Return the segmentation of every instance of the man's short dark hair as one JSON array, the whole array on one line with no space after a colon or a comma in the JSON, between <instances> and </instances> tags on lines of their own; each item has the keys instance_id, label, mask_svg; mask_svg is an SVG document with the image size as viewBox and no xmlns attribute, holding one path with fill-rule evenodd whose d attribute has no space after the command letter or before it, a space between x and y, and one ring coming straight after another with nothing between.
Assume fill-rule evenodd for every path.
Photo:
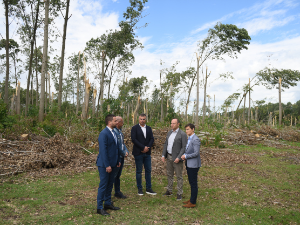
<instances>
[{"instance_id":1,"label":"man's short dark hair","mask_svg":"<svg viewBox=\"0 0 300 225\"><path fill-rule=\"evenodd\" d=\"M185 128L190 127L192 130L195 129L195 125L191 123L190 123L186 125L185 124Z\"/></svg>"},{"instance_id":2,"label":"man's short dark hair","mask_svg":"<svg viewBox=\"0 0 300 225\"><path fill-rule=\"evenodd\" d=\"M105 122L107 126L108 124L108 122L113 120L114 117L117 117L113 114L110 114L105 117Z\"/></svg>"},{"instance_id":3,"label":"man's short dark hair","mask_svg":"<svg viewBox=\"0 0 300 225\"><path fill-rule=\"evenodd\" d=\"M142 117L146 117L146 114L143 113L138 116Z\"/></svg>"},{"instance_id":4,"label":"man's short dark hair","mask_svg":"<svg viewBox=\"0 0 300 225\"><path fill-rule=\"evenodd\" d=\"M174 118L171 120L176 119L178 121L176 122L180 124L180 120L178 118Z\"/></svg>"}]
</instances>

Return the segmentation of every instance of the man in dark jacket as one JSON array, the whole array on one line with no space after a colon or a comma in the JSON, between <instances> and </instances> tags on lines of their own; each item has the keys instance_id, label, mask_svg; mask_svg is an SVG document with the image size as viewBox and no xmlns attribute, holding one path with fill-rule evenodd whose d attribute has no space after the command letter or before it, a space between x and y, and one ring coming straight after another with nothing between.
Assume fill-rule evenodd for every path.
<instances>
[{"instance_id":1,"label":"man in dark jacket","mask_svg":"<svg viewBox=\"0 0 300 225\"><path fill-rule=\"evenodd\" d=\"M139 124L132 127L131 133L131 137L133 144L133 149L132 153L135 159L136 169L136 179L138 191L138 195L143 195L142 182L142 169L144 164L145 169L146 189L146 194L156 195L157 193L152 190L151 181L151 148L153 144L154 139L151 127L146 126L146 114L140 114L139 119Z\"/></svg>"}]
</instances>

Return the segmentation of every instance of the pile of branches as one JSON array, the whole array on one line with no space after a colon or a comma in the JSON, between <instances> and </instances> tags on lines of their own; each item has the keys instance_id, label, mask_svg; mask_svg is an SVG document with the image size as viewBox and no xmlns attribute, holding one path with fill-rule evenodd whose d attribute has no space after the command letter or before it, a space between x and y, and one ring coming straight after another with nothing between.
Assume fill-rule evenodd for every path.
<instances>
[{"instance_id":1,"label":"pile of branches","mask_svg":"<svg viewBox=\"0 0 300 225\"><path fill-rule=\"evenodd\" d=\"M95 165L96 155L90 155L83 153L83 148L77 144L71 143L63 136L57 134L50 139L39 136L30 135L27 140L23 141L15 140L16 141L11 141L4 139L0 139L0 159L1 163L0 168L0 176L19 174L17 173L28 172L28 171L46 175L55 171L62 170L67 170L70 172L78 171L79 172L87 168ZM47 170L50 168L54 169L56 170Z\"/></svg>"},{"instance_id":2,"label":"pile of branches","mask_svg":"<svg viewBox=\"0 0 300 225\"><path fill-rule=\"evenodd\" d=\"M267 126L262 126L255 130L241 129L234 129L234 130L230 132L225 136L225 140L230 144L248 145L252 145L261 144L259 143L270 146L269 145L270 142L279 144L275 141L283 140L297 142L295 141L300 141L300 131L299 131L289 128L280 129L280 130Z\"/></svg>"}]
</instances>

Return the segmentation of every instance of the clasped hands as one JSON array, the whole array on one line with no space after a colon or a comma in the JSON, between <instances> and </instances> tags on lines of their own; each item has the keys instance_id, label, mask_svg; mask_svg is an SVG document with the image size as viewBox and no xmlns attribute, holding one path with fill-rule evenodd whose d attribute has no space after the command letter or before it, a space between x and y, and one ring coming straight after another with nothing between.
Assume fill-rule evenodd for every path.
<instances>
[{"instance_id":1,"label":"clasped hands","mask_svg":"<svg viewBox=\"0 0 300 225\"><path fill-rule=\"evenodd\" d=\"M107 173L111 173L112 171L112 170L111 166L107 167L106 166L106 171ZM122 166L121 165L121 162L119 162L117 166L118 167Z\"/></svg>"},{"instance_id":2,"label":"clasped hands","mask_svg":"<svg viewBox=\"0 0 300 225\"><path fill-rule=\"evenodd\" d=\"M141 152L141 153L145 153L149 151L150 149L150 147L145 146L144 150L142 151Z\"/></svg>"},{"instance_id":3,"label":"clasped hands","mask_svg":"<svg viewBox=\"0 0 300 225\"><path fill-rule=\"evenodd\" d=\"M174 162L175 163L177 163L181 160L178 158L176 158ZM162 161L165 163L166 160L165 157L162 157Z\"/></svg>"}]
</instances>

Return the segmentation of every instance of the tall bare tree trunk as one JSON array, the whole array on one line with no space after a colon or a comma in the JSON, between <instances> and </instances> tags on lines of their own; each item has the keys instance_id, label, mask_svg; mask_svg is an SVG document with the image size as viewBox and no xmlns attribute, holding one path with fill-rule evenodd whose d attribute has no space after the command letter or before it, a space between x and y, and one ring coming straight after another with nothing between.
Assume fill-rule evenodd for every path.
<instances>
[{"instance_id":1,"label":"tall bare tree trunk","mask_svg":"<svg viewBox=\"0 0 300 225\"><path fill-rule=\"evenodd\" d=\"M172 83L171 81L170 88L170 108L174 109L173 108L174 107L173 104L173 96L172 98L173 88ZM175 111L176 110L174 110L174 111Z\"/></svg>"},{"instance_id":2,"label":"tall bare tree trunk","mask_svg":"<svg viewBox=\"0 0 300 225\"><path fill-rule=\"evenodd\" d=\"M214 97L214 110L213 119L215 122L215 94Z\"/></svg>"},{"instance_id":3,"label":"tall bare tree trunk","mask_svg":"<svg viewBox=\"0 0 300 225\"><path fill-rule=\"evenodd\" d=\"M97 90L95 89L93 89L93 100L92 104L93 102L92 111L92 115L94 118L95 112L96 98L97 94Z\"/></svg>"},{"instance_id":4,"label":"tall bare tree trunk","mask_svg":"<svg viewBox=\"0 0 300 225\"><path fill-rule=\"evenodd\" d=\"M281 126L282 122L282 112L281 97L281 78L279 78L279 126Z\"/></svg>"},{"instance_id":5,"label":"tall bare tree trunk","mask_svg":"<svg viewBox=\"0 0 300 225\"><path fill-rule=\"evenodd\" d=\"M76 111L76 115L78 115L79 105L80 105L79 98L79 81L80 67L80 52L79 50L78 63L78 67L77 82L77 102Z\"/></svg>"},{"instance_id":6,"label":"tall bare tree trunk","mask_svg":"<svg viewBox=\"0 0 300 225\"><path fill-rule=\"evenodd\" d=\"M47 95L48 90L47 79L48 81L47 71L45 74L45 109L47 109Z\"/></svg>"},{"instance_id":7,"label":"tall bare tree trunk","mask_svg":"<svg viewBox=\"0 0 300 225\"><path fill-rule=\"evenodd\" d=\"M38 71L37 67L38 69L37 65L38 61L37 50L36 43L35 41L36 56L36 60L35 58L36 62L36 66L35 70L36 74L36 107L38 107L38 101L39 95L38 92L39 94L38 89Z\"/></svg>"},{"instance_id":8,"label":"tall bare tree trunk","mask_svg":"<svg viewBox=\"0 0 300 225\"><path fill-rule=\"evenodd\" d=\"M82 117L84 120L88 118L88 111L89 99L89 95L91 86L89 82L89 79L87 79L86 72L86 62L84 57L84 75L85 91L84 100L82 108Z\"/></svg>"},{"instance_id":9,"label":"tall bare tree trunk","mask_svg":"<svg viewBox=\"0 0 300 225\"><path fill-rule=\"evenodd\" d=\"M256 107L255 114L255 119L257 123L258 121L258 107Z\"/></svg>"},{"instance_id":10,"label":"tall bare tree trunk","mask_svg":"<svg viewBox=\"0 0 300 225\"><path fill-rule=\"evenodd\" d=\"M161 116L160 121L163 122L163 94L162 90L161 77L161 70L160 72L160 80L161 94Z\"/></svg>"},{"instance_id":11,"label":"tall bare tree trunk","mask_svg":"<svg viewBox=\"0 0 300 225\"><path fill-rule=\"evenodd\" d=\"M15 99L15 95L14 93L11 99L10 110L9 111L10 115L13 115L14 113L14 107L15 109L14 105Z\"/></svg>"},{"instance_id":12,"label":"tall bare tree trunk","mask_svg":"<svg viewBox=\"0 0 300 225\"><path fill-rule=\"evenodd\" d=\"M200 89L199 85L200 87L199 76L199 67L200 55L199 58L196 52L197 58L197 97L196 108L195 123L197 129L199 126L199 87Z\"/></svg>"},{"instance_id":13,"label":"tall bare tree trunk","mask_svg":"<svg viewBox=\"0 0 300 225\"><path fill-rule=\"evenodd\" d=\"M51 0L45 0L45 19L44 24L45 22L44 29L44 38L43 57L42 67L41 80L41 93L40 97L39 114L39 122L42 122L44 118L44 113L45 95L45 76L47 69L47 64L48 46L48 29L49 11L49 1Z\"/></svg>"},{"instance_id":14,"label":"tall bare tree trunk","mask_svg":"<svg viewBox=\"0 0 300 225\"><path fill-rule=\"evenodd\" d=\"M133 113L133 118L136 119L140 104L140 96L138 96L138 97L135 109Z\"/></svg>"},{"instance_id":15,"label":"tall bare tree trunk","mask_svg":"<svg viewBox=\"0 0 300 225\"><path fill-rule=\"evenodd\" d=\"M244 123L245 119L245 112L246 98L247 92L245 92L244 97L244 106L243 110L242 123Z\"/></svg>"},{"instance_id":16,"label":"tall bare tree trunk","mask_svg":"<svg viewBox=\"0 0 300 225\"><path fill-rule=\"evenodd\" d=\"M104 63L106 55L105 51L103 49L102 54L102 72L101 76L100 91L100 112L102 116L103 113L103 102L104 86Z\"/></svg>"},{"instance_id":17,"label":"tall bare tree trunk","mask_svg":"<svg viewBox=\"0 0 300 225\"><path fill-rule=\"evenodd\" d=\"M50 81L51 81L50 74L48 71L48 87L49 101L49 106L50 108L51 98L51 89L50 91L51 86Z\"/></svg>"},{"instance_id":18,"label":"tall bare tree trunk","mask_svg":"<svg viewBox=\"0 0 300 225\"><path fill-rule=\"evenodd\" d=\"M9 102L8 92L9 74L9 27L8 8L8 1L10 0L4 0L5 8L6 26L6 47L5 45L6 51L6 73L5 84L4 101L7 105L7 109L8 108Z\"/></svg>"},{"instance_id":19,"label":"tall bare tree trunk","mask_svg":"<svg viewBox=\"0 0 300 225\"><path fill-rule=\"evenodd\" d=\"M250 113L251 107L250 94L251 90L250 92L250 86L251 88L250 83L250 77L249 79L249 102L248 115L248 125L250 125Z\"/></svg>"},{"instance_id":20,"label":"tall bare tree trunk","mask_svg":"<svg viewBox=\"0 0 300 225\"><path fill-rule=\"evenodd\" d=\"M206 114L206 95L207 81L208 76L207 71L207 66L206 68L206 72L204 84L204 96L203 111L202 123L203 125L205 120Z\"/></svg>"},{"instance_id":21,"label":"tall bare tree trunk","mask_svg":"<svg viewBox=\"0 0 300 225\"><path fill-rule=\"evenodd\" d=\"M59 111L61 109L62 97L62 90L63 72L64 64L65 46L66 36L67 28L67 24L70 17L68 17L69 11L69 6L70 0L67 0L66 13L66 14L64 18L64 22L63 39L62 43L61 60L60 69L59 84L58 101L58 107Z\"/></svg>"},{"instance_id":22,"label":"tall bare tree trunk","mask_svg":"<svg viewBox=\"0 0 300 225\"><path fill-rule=\"evenodd\" d=\"M129 127L130 119L130 105L128 102L127 107L127 124Z\"/></svg>"},{"instance_id":23,"label":"tall bare tree trunk","mask_svg":"<svg viewBox=\"0 0 300 225\"><path fill-rule=\"evenodd\" d=\"M33 32L30 36L31 40L30 47L30 51L29 68L27 84L26 97L25 115L27 115L29 104L29 91L30 81L32 74L32 64L34 48L34 42L35 44L37 26L38 20L39 8L40 0L38 0L36 12L35 22ZM45 22L45 27L47 22L47 46L48 44L48 21L46 21ZM44 58L44 52L43 54L43 60ZM45 14L45 18L46 20L46 15ZM44 39L44 44L45 44L45 40ZM49 9L49 5L48 3L48 7ZM47 57L46 60L47 62ZM32 34L32 38L31 36ZM45 45L44 46L45 49ZM47 19L48 20L48 17ZM47 47L48 49L48 46Z\"/></svg>"},{"instance_id":24,"label":"tall bare tree trunk","mask_svg":"<svg viewBox=\"0 0 300 225\"><path fill-rule=\"evenodd\" d=\"M31 80L31 104L32 106L34 101L33 92L33 77Z\"/></svg>"},{"instance_id":25,"label":"tall bare tree trunk","mask_svg":"<svg viewBox=\"0 0 300 225\"><path fill-rule=\"evenodd\" d=\"M16 114L19 115L20 115L20 81L18 81L18 86L16 88L16 108L15 106Z\"/></svg>"},{"instance_id":26,"label":"tall bare tree trunk","mask_svg":"<svg viewBox=\"0 0 300 225\"><path fill-rule=\"evenodd\" d=\"M111 73L109 81L108 94L108 99L110 99L110 95L111 83L112 79L113 71L115 61L114 59L112 65L111 69Z\"/></svg>"},{"instance_id":27,"label":"tall bare tree trunk","mask_svg":"<svg viewBox=\"0 0 300 225\"><path fill-rule=\"evenodd\" d=\"M147 101L148 103L148 98L146 98L146 119L148 122L148 106Z\"/></svg>"}]
</instances>

